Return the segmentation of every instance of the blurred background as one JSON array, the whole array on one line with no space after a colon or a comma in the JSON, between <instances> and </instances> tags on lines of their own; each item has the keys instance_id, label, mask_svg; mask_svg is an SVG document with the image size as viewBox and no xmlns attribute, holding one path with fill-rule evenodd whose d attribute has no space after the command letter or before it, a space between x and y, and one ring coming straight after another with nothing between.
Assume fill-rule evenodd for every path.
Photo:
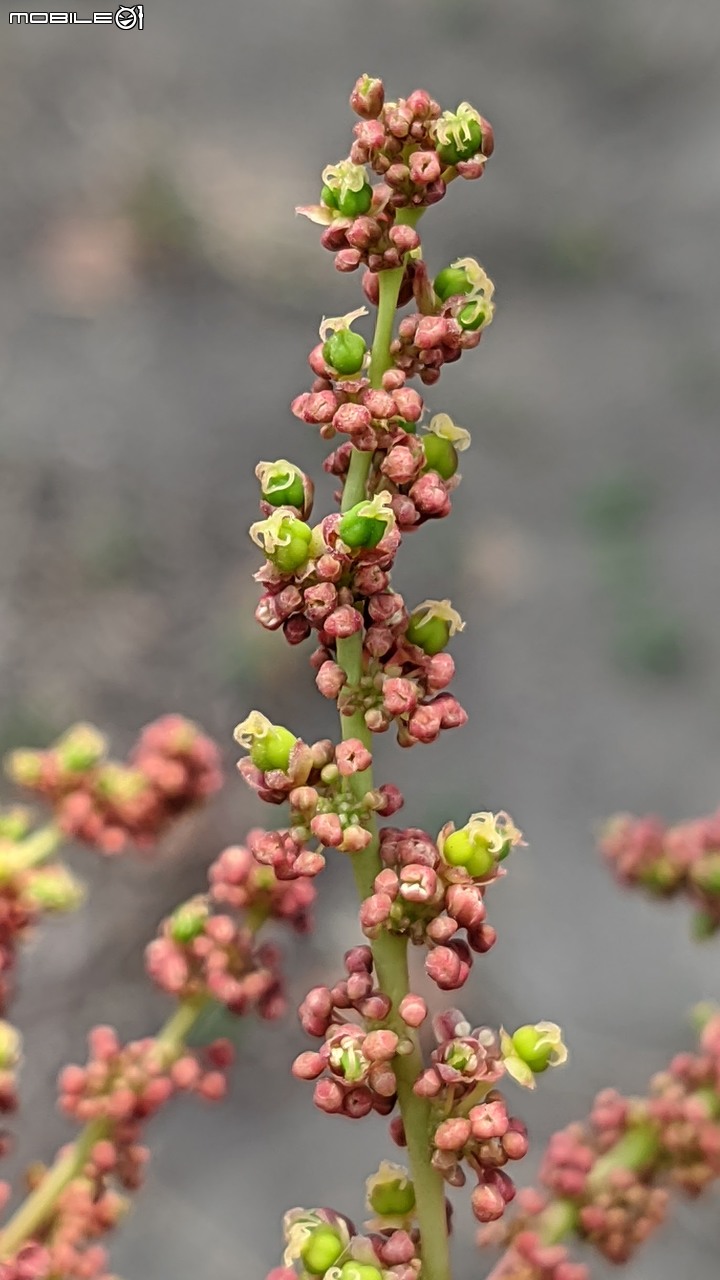
<instances>
[{"instance_id":1,"label":"blurred background","mask_svg":"<svg viewBox=\"0 0 720 1280\"><path fill-rule=\"evenodd\" d=\"M398 754L385 739L379 776L403 786L408 822L433 829L482 807L508 808L531 842L492 897L490 917L501 933L497 948L477 966L462 1003L480 1021L552 1018L565 1026L572 1063L516 1106L529 1122L536 1153L552 1129L585 1112L595 1091L609 1082L632 1092L688 1038L687 1007L719 992L718 949L693 945L683 907L664 909L616 891L592 848L596 823L614 810L656 811L674 820L715 808L720 747L719 447L720 15L716 0L264 0L263 5L147 0L143 33L102 27L0 27L0 689L0 745L45 744L73 719L97 720L123 751L143 722L169 708L198 718L234 759L231 730L253 705L313 738L332 731L332 708L315 696L306 656L253 624L255 557L245 532L256 510L255 460L287 455L318 474L325 446L287 410L307 381L306 357L320 319L358 306L360 276L340 277L293 205L315 200L321 166L346 155L352 123L346 96L360 71L384 76L391 98L423 85L448 107L467 97L495 124L497 149L481 184L458 184L422 231L434 270L461 254L478 256L497 284L498 315L479 352L449 370L427 399L474 432L454 517L407 540L396 580L411 601L450 594L470 625L454 647L471 724L433 749ZM328 1203L361 1218L361 1182L388 1149L382 1120L351 1125L314 1113L309 1088L290 1079L288 1061L305 1043L292 1017L281 1027L247 1026L231 1102L213 1109L181 1104L156 1123L149 1185L113 1246L113 1264L124 1277L261 1277L280 1255L280 1213L290 1205ZM169 906L201 887L206 862L261 815L232 772L222 801L171 840L172 850L151 866L73 856L93 886L83 917L45 928L24 968L17 1020L28 1036L19 1158L48 1157L67 1131L51 1107L58 1065L80 1055L91 1023L111 1019L129 1036L151 1030L164 1006L143 981L141 948ZM716 1277L720 1235L713 1197L702 1207L675 1206L674 1223L626 1271L631 1278ZM346 865L336 858L323 879L317 935L288 944L293 999L326 975L357 936ZM467 1204L457 1215L461 1279L483 1276ZM319 512L330 500L330 485L320 483Z\"/></svg>"}]
</instances>

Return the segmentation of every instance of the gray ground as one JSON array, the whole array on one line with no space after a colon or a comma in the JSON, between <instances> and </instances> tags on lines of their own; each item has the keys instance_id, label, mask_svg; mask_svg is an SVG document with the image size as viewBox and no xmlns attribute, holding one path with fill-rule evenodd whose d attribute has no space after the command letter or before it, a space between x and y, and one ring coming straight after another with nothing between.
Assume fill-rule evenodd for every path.
<instances>
[{"instance_id":1,"label":"gray ground","mask_svg":"<svg viewBox=\"0 0 720 1280\"><path fill-rule=\"evenodd\" d=\"M718 602L718 223L720 215L720 17L715 0L444 0L348 0L201 5L148 3L145 31L5 29L0 50L1 381L0 650L2 744L45 740L72 718L96 718L125 746L137 724L169 706L199 717L222 740L256 702L310 734L328 730L327 708L314 702L303 654L256 634L247 614L255 594L245 530L254 509L254 460L281 454L318 466L321 446L286 410L305 379L304 359L320 317L357 306L356 279L339 277L292 205L313 199L320 166L345 154L350 118L341 104L358 71L382 73L398 95L423 82L441 99L470 98L495 122L499 149L482 184L454 190L425 233L434 263L475 252L498 282L499 316L480 353L456 366L428 399L475 431L455 519L408 542L398 579L411 597L451 593L470 624L456 649L472 728L383 766L406 787L409 820L434 825L477 808L508 806L531 840L493 900L500 941L463 999L482 1019L548 1017L564 1023L573 1065L522 1105L538 1147L553 1127L584 1111L595 1089L609 1081L632 1091L685 1039L685 1009L717 991L717 951L692 945L682 909L668 912L617 893L592 852L592 824L616 808L654 809L676 819L717 803L720 606ZM157 1124L151 1181L113 1255L124 1277L260 1277L276 1257L281 1209L326 1201L359 1215L361 1183L384 1141L380 1122L350 1127L313 1113L308 1090L288 1079L287 1060L303 1042L293 1025L248 1030L232 1103L209 1112L188 1104ZM259 814L232 780L222 805L176 838L176 862L92 867L93 911L44 933L28 966L18 1013L29 1035L22 1154L49 1154L65 1129L50 1113L50 1080L96 1018L114 1018L129 1035L149 1029L163 1006L142 984L140 948L166 907L202 883L202 864ZM675 1224L628 1269L631 1277L717 1276L717 1205L676 1211ZM292 968L298 997L355 936L344 867L326 877L320 930ZM472 1238L468 1211L458 1215L464 1248ZM468 1250L463 1276L484 1274ZM427 792L442 770L446 794Z\"/></svg>"}]
</instances>

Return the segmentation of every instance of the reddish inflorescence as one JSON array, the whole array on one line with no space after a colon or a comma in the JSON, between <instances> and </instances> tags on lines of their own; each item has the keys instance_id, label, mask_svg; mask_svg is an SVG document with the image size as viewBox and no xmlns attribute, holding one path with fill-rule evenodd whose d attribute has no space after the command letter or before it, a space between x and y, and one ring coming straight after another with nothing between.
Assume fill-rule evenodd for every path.
<instances>
[{"instance_id":1,"label":"reddish inflorescence","mask_svg":"<svg viewBox=\"0 0 720 1280\"><path fill-rule=\"evenodd\" d=\"M659 898L686 897L694 907L696 932L703 937L715 933L720 927L720 811L708 816L669 826L652 817L635 818L629 815L620 815L609 822L601 836L600 848L622 886L638 887Z\"/></svg>"},{"instance_id":2,"label":"reddish inflorescence","mask_svg":"<svg viewBox=\"0 0 720 1280\"><path fill-rule=\"evenodd\" d=\"M222 782L218 749L194 724L180 716L168 715L146 726L124 765L107 759L105 739L89 725L78 725L46 751L17 751L9 759L8 770L13 780L49 803L64 835L88 844L109 855L121 852L130 844L142 849L152 847L176 819L219 790Z\"/></svg>"}]
</instances>

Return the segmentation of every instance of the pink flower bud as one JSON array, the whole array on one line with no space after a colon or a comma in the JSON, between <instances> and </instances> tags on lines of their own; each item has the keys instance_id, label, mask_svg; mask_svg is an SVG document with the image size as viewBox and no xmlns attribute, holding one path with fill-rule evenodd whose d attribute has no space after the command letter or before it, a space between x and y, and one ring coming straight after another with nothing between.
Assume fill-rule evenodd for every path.
<instances>
[{"instance_id":1,"label":"pink flower bud","mask_svg":"<svg viewBox=\"0 0 720 1280\"><path fill-rule=\"evenodd\" d=\"M468 931L467 935L469 943L473 950L479 954L486 954L495 944L497 940L497 932L495 928L488 924L481 924L478 928L474 927Z\"/></svg>"},{"instance_id":2,"label":"pink flower bud","mask_svg":"<svg viewBox=\"0 0 720 1280\"><path fill-rule=\"evenodd\" d=\"M377 809L378 814L383 817L389 817L403 807L404 801L403 795L397 787L392 784L384 784L378 789L383 798L383 805Z\"/></svg>"},{"instance_id":3,"label":"pink flower bud","mask_svg":"<svg viewBox=\"0 0 720 1280\"><path fill-rule=\"evenodd\" d=\"M333 639L346 639L362 630L363 626L362 614L351 605L343 605L333 611L325 620L323 627L324 632Z\"/></svg>"},{"instance_id":4,"label":"pink flower bud","mask_svg":"<svg viewBox=\"0 0 720 1280\"><path fill-rule=\"evenodd\" d=\"M410 993L403 998L398 1007L398 1012L403 1021L409 1026L413 1028L419 1027L426 1018L428 1011L425 1001L420 996Z\"/></svg>"},{"instance_id":5,"label":"pink flower bud","mask_svg":"<svg viewBox=\"0 0 720 1280\"><path fill-rule=\"evenodd\" d=\"M399 716L413 712L417 706L419 697L419 691L415 683L408 679L400 677L395 677L384 680L382 688L383 705L390 715Z\"/></svg>"},{"instance_id":6,"label":"pink flower bud","mask_svg":"<svg viewBox=\"0 0 720 1280\"><path fill-rule=\"evenodd\" d=\"M423 316L418 323L414 337L415 345L422 351L430 350L440 346L446 338L448 330L448 320L442 316Z\"/></svg>"},{"instance_id":7,"label":"pink flower bud","mask_svg":"<svg viewBox=\"0 0 720 1280\"><path fill-rule=\"evenodd\" d=\"M484 1183L480 1183L473 1191L471 1198L472 1210L478 1221L485 1223L495 1221L502 1217L505 1209L505 1200L500 1191L496 1186Z\"/></svg>"},{"instance_id":8,"label":"pink flower bud","mask_svg":"<svg viewBox=\"0 0 720 1280\"><path fill-rule=\"evenodd\" d=\"M415 455L411 449L402 443L393 447L386 456L381 465L381 470L393 484L400 486L412 483L417 477L423 465L423 459Z\"/></svg>"},{"instance_id":9,"label":"pink flower bud","mask_svg":"<svg viewBox=\"0 0 720 1280\"><path fill-rule=\"evenodd\" d=\"M363 405L373 418L383 420L390 418L395 414L395 401L393 395L386 391L379 389L367 389L363 394Z\"/></svg>"},{"instance_id":10,"label":"pink flower bud","mask_svg":"<svg viewBox=\"0 0 720 1280\"><path fill-rule=\"evenodd\" d=\"M392 900L387 894L377 893L370 896L363 901L359 914L360 923L364 930L373 930L384 924L389 917L392 907Z\"/></svg>"},{"instance_id":11,"label":"pink flower bud","mask_svg":"<svg viewBox=\"0 0 720 1280\"><path fill-rule=\"evenodd\" d=\"M465 982L469 972L469 967L451 946L438 946L431 951L426 958L425 967L429 977L442 990L454 990L460 988Z\"/></svg>"},{"instance_id":12,"label":"pink flower bud","mask_svg":"<svg viewBox=\"0 0 720 1280\"><path fill-rule=\"evenodd\" d=\"M441 915L428 923L426 932L429 939L438 944L444 944L450 941L458 931L459 926L457 921L446 915Z\"/></svg>"},{"instance_id":13,"label":"pink flower bud","mask_svg":"<svg viewBox=\"0 0 720 1280\"><path fill-rule=\"evenodd\" d=\"M409 720L408 729L412 739L425 744L434 742L440 734L441 728L441 714L433 704L426 704L418 707Z\"/></svg>"},{"instance_id":14,"label":"pink flower bud","mask_svg":"<svg viewBox=\"0 0 720 1280\"><path fill-rule=\"evenodd\" d=\"M362 260L362 255L360 250L353 248L339 250L335 257L335 266L338 271L345 273L352 272L358 268Z\"/></svg>"},{"instance_id":15,"label":"pink flower bud","mask_svg":"<svg viewBox=\"0 0 720 1280\"><path fill-rule=\"evenodd\" d=\"M346 232L347 241L353 248L365 250L377 243L383 233L377 219L367 216L360 216L354 220Z\"/></svg>"},{"instance_id":16,"label":"pink flower bud","mask_svg":"<svg viewBox=\"0 0 720 1280\"><path fill-rule=\"evenodd\" d=\"M416 903L426 903L432 899L437 889L437 876L432 868L419 864L412 864L403 867L400 876L400 895L406 901Z\"/></svg>"},{"instance_id":17,"label":"pink flower bud","mask_svg":"<svg viewBox=\"0 0 720 1280\"><path fill-rule=\"evenodd\" d=\"M420 243L420 237L417 231L412 227L405 225L395 225L390 229L389 238L401 254L413 251L419 247Z\"/></svg>"},{"instance_id":18,"label":"pink flower bud","mask_svg":"<svg viewBox=\"0 0 720 1280\"><path fill-rule=\"evenodd\" d=\"M350 105L353 111L365 120L376 119L381 113L384 103L384 89L383 82L379 79L361 75L357 81L350 95Z\"/></svg>"},{"instance_id":19,"label":"pink flower bud","mask_svg":"<svg viewBox=\"0 0 720 1280\"><path fill-rule=\"evenodd\" d=\"M442 164L436 151L416 151L410 157L409 162L411 179L414 183L425 185L436 182L442 172Z\"/></svg>"},{"instance_id":20,"label":"pink flower bud","mask_svg":"<svg viewBox=\"0 0 720 1280\"><path fill-rule=\"evenodd\" d=\"M342 1112L345 1099L345 1092L339 1082L335 1080L325 1078L317 1081L315 1086L313 1099L316 1106L328 1114Z\"/></svg>"},{"instance_id":21,"label":"pink flower bud","mask_svg":"<svg viewBox=\"0 0 720 1280\"><path fill-rule=\"evenodd\" d=\"M307 1051L300 1054L294 1061L291 1069L294 1076L299 1079L306 1080L313 1080L320 1076L324 1069L324 1061L319 1053L311 1051Z\"/></svg>"},{"instance_id":22,"label":"pink flower bud","mask_svg":"<svg viewBox=\"0 0 720 1280\"><path fill-rule=\"evenodd\" d=\"M398 1035L390 1030L382 1029L368 1033L363 1043L363 1054L371 1062L389 1061L396 1054L398 1043Z\"/></svg>"},{"instance_id":23,"label":"pink flower bud","mask_svg":"<svg viewBox=\"0 0 720 1280\"><path fill-rule=\"evenodd\" d=\"M348 739L338 745L335 752L336 762L341 776L348 777L366 770L370 767L372 760L371 753L359 739Z\"/></svg>"},{"instance_id":24,"label":"pink flower bud","mask_svg":"<svg viewBox=\"0 0 720 1280\"><path fill-rule=\"evenodd\" d=\"M346 827L341 845L339 847L341 851L353 854L361 852L371 843L373 837L371 832L357 824L351 824Z\"/></svg>"},{"instance_id":25,"label":"pink flower bud","mask_svg":"<svg viewBox=\"0 0 720 1280\"><path fill-rule=\"evenodd\" d=\"M386 1238L377 1244L377 1250L380 1261L387 1267L396 1267L403 1264L412 1262L416 1256L416 1245L408 1232L403 1230L395 1230ZM413 1276L417 1273L413 1271Z\"/></svg>"},{"instance_id":26,"label":"pink flower bud","mask_svg":"<svg viewBox=\"0 0 720 1280\"><path fill-rule=\"evenodd\" d=\"M395 1144L402 1148L407 1145L405 1132L402 1117L398 1115L393 1117L390 1123L389 1128L390 1137Z\"/></svg>"},{"instance_id":27,"label":"pink flower bud","mask_svg":"<svg viewBox=\"0 0 720 1280\"><path fill-rule=\"evenodd\" d=\"M361 1085L347 1091L344 1097L342 1110L345 1115L352 1119L360 1119L369 1114L373 1108L373 1096L371 1092L366 1086Z\"/></svg>"},{"instance_id":28,"label":"pink flower bud","mask_svg":"<svg viewBox=\"0 0 720 1280\"><path fill-rule=\"evenodd\" d=\"M348 974L366 972L371 974L373 967L373 959L371 947L361 945L352 948L345 953L344 960L345 966Z\"/></svg>"},{"instance_id":29,"label":"pink flower bud","mask_svg":"<svg viewBox=\"0 0 720 1280\"><path fill-rule=\"evenodd\" d=\"M446 1151L460 1151L467 1143L471 1134L471 1126L469 1120L462 1117L451 1117L440 1124L434 1135L433 1142L438 1149Z\"/></svg>"},{"instance_id":30,"label":"pink flower bud","mask_svg":"<svg viewBox=\"0 0 720 1280\"><path fill-rule=\"evenodd\" d=\"M357 435L372 425L372 414L365 405L350 402L340 405L332 419L333 425L337 431L344 432L352 437Z\"/></svg>"},{"instance_id":31,"label":"pink flower bud","mask_svg":"<svg viewBox=\"0 0 720 1280\"><path fill-rule=\"evenodd\" d=\"M393 900L397 897L399 890L399 878L394 869L386 868L377 875L374 882L374 888L377 893L386 894Z\"/></svg>"},{"instance_id":32,"label":"pink flower bud","mask_svg":"<svg viewBox=\"0 0 720 1280\"><path fill-rule=\"evenodd\" d=\"M470 1122L474 1138L482 1142L497 1138L503 1138L508 1131L509 1123L505 1102L501 1099L483 1103L471 1109L468 1118Z\"/></svg>"},{"instance_id":33,"label":"pink flower bud","mask_svg":"<svg viewBox=\"0 0 720 1280\"><path fill-rule=\"evenodd\" d=\"M446 486L436 472L429 472L422 476L414 483L410 492L410 497L422 515L431 518L437 518L446 514L451 509Z\"/></svg>"},{"instance_id":34,"label":"pink flower bud","mask_svg":"<svg viewBox=\"0 0 720 1280\"><path fill-rule=\"evenodd\" d=\"M462 928L467 928L471 929L478 926L484 922L486 915L486 907L481 894L475 886L460 884L453 884L448 889L446 897L447 910Z\"/></svg>"},{"instance_id":35,"label":"pink flower bud","mask_svg":"<svg viewBox=\"0 0 720 1280\"><path fill-rule=\"evenodd\" d=\"M428 689L438 691L446 688L453 678L455 673L455 664L451 655L445 651L429 657L425 665L425 677Z\"/></svg>"},{"instance_id":36,"label":"pink flower bud","mask_svg":"<svg viewBox=\"0 0 720 1280\"><path fill-rule=\"evenodd\" d=\"M325 847L337 848L342 844L344 833L338 815L333 813L317 814L312 819L310 825L313 834Z\"/></svg>"}]
</instances>

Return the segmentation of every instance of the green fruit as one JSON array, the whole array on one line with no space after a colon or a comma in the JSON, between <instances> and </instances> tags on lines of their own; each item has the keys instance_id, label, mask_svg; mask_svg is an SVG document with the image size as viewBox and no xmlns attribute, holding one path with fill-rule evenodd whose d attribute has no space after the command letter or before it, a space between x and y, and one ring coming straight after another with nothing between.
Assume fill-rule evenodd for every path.
<instances>
[{"instance_id":1,"label":"green fruit","mask_svg":"<svg viewBox=\"0 0 720 1280\"><path fill-rule=\"evenodd\" d=\"M456 473L459 463L457 452L451 441L443 437L431 433L423 438L423 446L428 468L436 472L444 479L449 479Z\"/></svg>"},{"instance_id":2,"label":"green fruit","mask_svg":"<svg viewBox=\"0 0 720 1280\"><path fill-rule=\"evenodd\" d=\"M300 509L303 507L305 495L302 477L293 473L286 473L281 475L276 475L267 480L266 484L262 491L262 499L273 506L292 506Z\"/></svg>"},{"instance_id":3,"label":"green fruit","mask_svg":"<svg viewBox=\"0 0 720 1280\"><path fill-rule=\"evenodd\" d=\"M476 838L472 855L465 865L468 874L477 879L482 878L490 874L495 869L495 859L484 841L482 843Z\"/></svg>"},{"instance_id":4,"label":"green fruit","mask_svg":"<svg viewBox=\"0 0 720 1280\"><path fill-rule=\"evenodd\" d=\"M293 518L289 518L281 522L280 530L283 536L290 535L287 542L277 544L268 557L277 568L286 573L292 573L306 563L309 557L309 550L312 537L312 529L302 521Z\"/></svg>"},{"instance_id":5,"label":"green fruit","mask_svg":"<svg viewBox=\"0 0 720 1280\"><path fill-rule=\"evenodd\" d=\"M409 435L415 435L417 432L417 424L406 420L398 420L397 425Z\"/></svg>"},{"instance_id":6,"label":"green fruit","mask_svg":"<svg viewBox=\"0 0 720 1280\"><path fill-rule=\"evenodd\" d=\"M370 184L366 183L357 191L348 190L337 198L337 207L342 215L348 217L355 217L367 213L372 204L373 190Z\"/></svg>"},{"instance_id":7,"label":"green fruit","mask_svg":"<svg viewBox=\"0 0 720 1280\"><path fill-rule=\"evenodd\" d=\"M338 527L339 535L348 547L372 549L378 545L387 530L387 521L370 516L365 516L358 514L357 507L363 504L358 504L343 515Z\"/></svg>"},{"instance_id":8,"label":"green fruit","mask_svg":"<svg viewBox=\"0 0 720 1280\"><path fill-rule=\"evenodd\" d=\"M344 1246L337 1232L329 1226L321 1226L312 1232L302 1251L301 1258L306 1271L313 1275L322 1276L331 1267L335 1264L344 1251Z\"/></svg>"},{"instance_id":9,"label":"green fruit","mask_svg":"<svg viewBox=\"0 0 720 1280\"><path fill-rule=\"evenodd\" d=\"M458 322L463 330L468 331L475 331L479 329L486 323L487 317L486 309L476 303L469 303L461 309L457 316Z\"/></svg>"},{"instance_id":10,"label":"green fruit","mask_svg":"<svg viewBox=\"0 0 720 1280\"><path fill-rule=\"evenodd\" d=\"M480 124L475 120L471 119L465 121L469 132L469 137L461 141L453 140L441 145L437 148L440 157L444 163L454 165L459 161L469 159L479 151L482 143L482 132Z\"/></svg>"},{"instance_id":11,"label":"green fruit","mask_svg":"<svg viewBox=\"0 0 720 1280\"><path fill-rule=\"evenodd\" d=\"M444 840L442 856L447 863L453 866L463 866L473 878L481 878L487 875L494 869L495 860L485 840L477 834L473 835L466 827L453 832Z\"/></svg>"},{"instance_id":12,"label":"green fruit","mask_svg":"<svg viewBox=\"0 0 720 1280\"><path fill-rule=\"evenodd\" d=\"M345 376L353 375L361 370L367 349L367 345L362 335L355 333L348 329L343 329L336 332L324 343L322 351L323 358L328 365L339 374Z\"/></svg>"},{"instance_id":13,"label":"green fruit","mask_svg":"<svg viewBox=\"0 0 720 1280\"><path fill-rule=\"evenodd\" d=\"M517 1054L530 1068L535 1075L543 1072L549 1067L554 1051L554 1045L547 1043L541 1043L543 1039L533 1025L525 1025L517 1030L512 1037L513 1046Z\"/></svg>"},{"instance_id":14,"label":"green fruit","mask_svg":"<svg viewBox=\"0 0 720 1280\"><path fill-rule=\"evenodd\" d=\"M445 619L437 617L423 617L423 615L411 615L406 632L407 639L413 644L422 649L427 655L432 656L444 650L450 640L450 623Z\"/></svg>"},{"instance_id":15,"label":"green fruit","mask_svg":"<svg viewBox=\"0 0 720 1280\"><path fill-rule=\"evenodd\" d=\"M448 266L439 272L434 281L434 291L442 301L446 301L448 298L469 293L472 289L472 285L464 268Z\"/></svg>"},{"instance_id":16,"label":"green fruit","mask_svg":"<svg viewBox=\"0 0 720 1280\"><path fill-rule=\"evenodd\" d=\"M376 1185L369 1198L372 1209L381 1216L407 1215L412 1211L415 1205L415 1194L413 1184L408 1181L402 1182L398 1179Z\"/></svg>"},{"instance_id":17,"label":"green fruit","mask_svg":"<svg viewBox=\"0 0 720 1280\"><path fill-rule=\"evenodd\" d=\"M359 1263L353 1261L345 1263L340 1272L340 1280L382 1280L382 1275L379 1269L369 1264Z\"/></svg>"},{"instance_id":18,"label":"green fruit","mask_svg":"<svg viewBox=\"0 0 720 1280\"><path fill-rule=\"evenodd\" d=\"M295 736L288 730L280 726L271 726L269 730L261 736L255 739L249 752L251 761L256 767L264 772L275 769L285 771L288 767L291 754L297 740Z\"/></svg>"},{"instance_id":19,"label":"green fruit","mask_svg":"<svg viewBox=\"0 0 720 1280\"><path fill-rule=\"evenodd\" d=\"M323 185L321 192L321 203L327 207L333 209L338 209L338 196L336 191L328 185Z\"/></svg>"}]
</instances>

